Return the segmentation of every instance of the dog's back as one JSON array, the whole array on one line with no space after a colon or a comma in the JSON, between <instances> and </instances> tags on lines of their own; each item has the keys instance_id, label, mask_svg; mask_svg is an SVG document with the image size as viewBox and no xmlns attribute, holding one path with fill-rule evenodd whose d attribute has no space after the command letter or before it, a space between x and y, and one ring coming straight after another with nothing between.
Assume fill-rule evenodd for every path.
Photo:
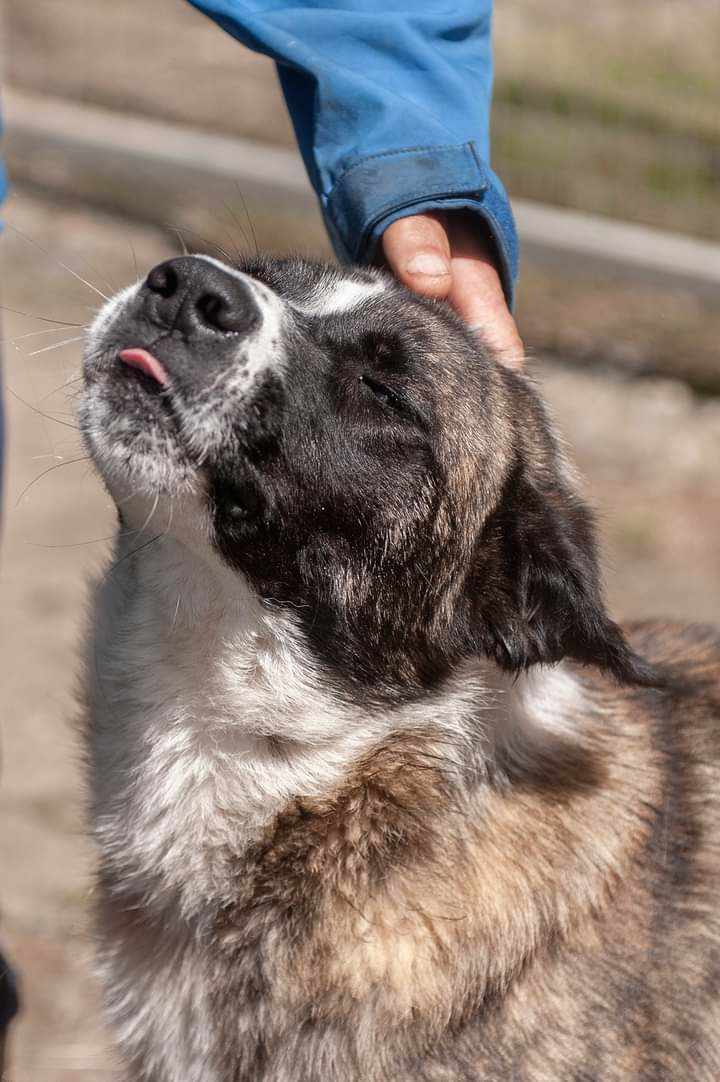
<instances>
[{"instance_id":1,"label":"dog's back","mask_svg":"<svg viewBox=\"0 0 720 1082\"><path fill-rule=\"evenodd\" d=\"M670 677L670 689L618 695L617 689L595 685L607 739L614 744L616 812L633 842L600 904L561 941L548 943L544 952L529 965L507 996L501 996L486 1030L479 1077L547 1082L560 1079L576 1082L638 1080L714 1079L720 1076L720 722L720 637L712 628L646 624L634 627L629 637L636 649ZM601 847L607 826L589 817L586 825Z\"/></svg>"}]
</instances>

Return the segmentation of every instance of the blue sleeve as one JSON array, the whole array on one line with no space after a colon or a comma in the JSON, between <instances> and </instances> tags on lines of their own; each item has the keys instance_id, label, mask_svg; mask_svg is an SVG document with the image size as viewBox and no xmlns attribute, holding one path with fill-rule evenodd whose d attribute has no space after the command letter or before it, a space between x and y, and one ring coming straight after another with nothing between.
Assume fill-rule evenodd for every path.
<instances>
[{"instance_id":1,"label":"blue sleeve","mask_svg":"<svg viewBox=\"0 0 720 1082\"><path fill-rule=\"evenodd\" d=\"M510 303L517 271L517 239L510 205L502 183L489 167L489 117L492 87L491 0L306 0L264 0L189 0L245 45L274 58L308 174L319 198L325 223L337 254L343 260L369 261L384 229L396 218L430 209L465 208L477 212L479 229L487 229L495 244L506 295ZM237 102L233 108L251 108L251 103Z\"/></svg>"}]
</instances>

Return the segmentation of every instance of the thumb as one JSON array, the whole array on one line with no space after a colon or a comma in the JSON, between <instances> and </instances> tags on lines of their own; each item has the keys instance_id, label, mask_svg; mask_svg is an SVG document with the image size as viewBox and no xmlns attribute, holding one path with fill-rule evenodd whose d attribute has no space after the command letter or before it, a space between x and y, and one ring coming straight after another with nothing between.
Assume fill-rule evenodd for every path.
<instances>
[{"instance_id":1,"label":"thumb","mask_svg":"<svg viewBox=\"0 0 720 1082\"><path fill-rule=\"evenodd\" d=\"M428 297L441 298L448 297L452 284L452 270L449 241L446 230L439 217L431 212L398 219L385 230L382 240L383 253L390 269L400 282L412 290Z\"/></svg>"}]
</instances>

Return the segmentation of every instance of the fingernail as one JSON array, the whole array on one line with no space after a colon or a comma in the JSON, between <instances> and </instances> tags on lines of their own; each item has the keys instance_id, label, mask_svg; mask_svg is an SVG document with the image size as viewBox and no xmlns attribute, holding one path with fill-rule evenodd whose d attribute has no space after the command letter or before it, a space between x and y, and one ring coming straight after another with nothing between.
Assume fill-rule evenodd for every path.
<instances>
[{"instance_id":1,"label":"fingernail","mask_svg":"<svg viewBox=\"0 0 720 1082\"><path fill-rule=\"evenodd\" d=\"M405 267L406 272L412 275L418 274L430 277L440 277L448 275L450 272L449 262L438 253L430 251L423 251L415 254L408 262Z\"/></svg>"}]
</instances>

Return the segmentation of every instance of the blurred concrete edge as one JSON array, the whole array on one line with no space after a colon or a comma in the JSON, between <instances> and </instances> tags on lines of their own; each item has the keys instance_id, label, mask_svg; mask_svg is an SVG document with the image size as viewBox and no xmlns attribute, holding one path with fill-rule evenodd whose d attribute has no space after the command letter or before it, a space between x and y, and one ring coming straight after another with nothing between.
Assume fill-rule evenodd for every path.
<instances>
[{"instance_id":1,"label":"blurred concrete edge","mask_svg":"<svg viewBox=\"0 0 720 1082\"><path fill-rule=\"evenodd\" d=\"M104 209L157 224L179 211L185 214L194 194L209 206L237 205L239 193L252 214L276 221L286 246L320 251L327 248L315 199L298 154L284 148L223 136L141 117L8 90L5 95L7 118L6 150L11 177L57 196L82 200ZM648 282L673 285L716 296L720 284L720 245L632 224L516 199L513 203L524 253L531 260L600 270Z\"/></svg>"}]
</instances>

